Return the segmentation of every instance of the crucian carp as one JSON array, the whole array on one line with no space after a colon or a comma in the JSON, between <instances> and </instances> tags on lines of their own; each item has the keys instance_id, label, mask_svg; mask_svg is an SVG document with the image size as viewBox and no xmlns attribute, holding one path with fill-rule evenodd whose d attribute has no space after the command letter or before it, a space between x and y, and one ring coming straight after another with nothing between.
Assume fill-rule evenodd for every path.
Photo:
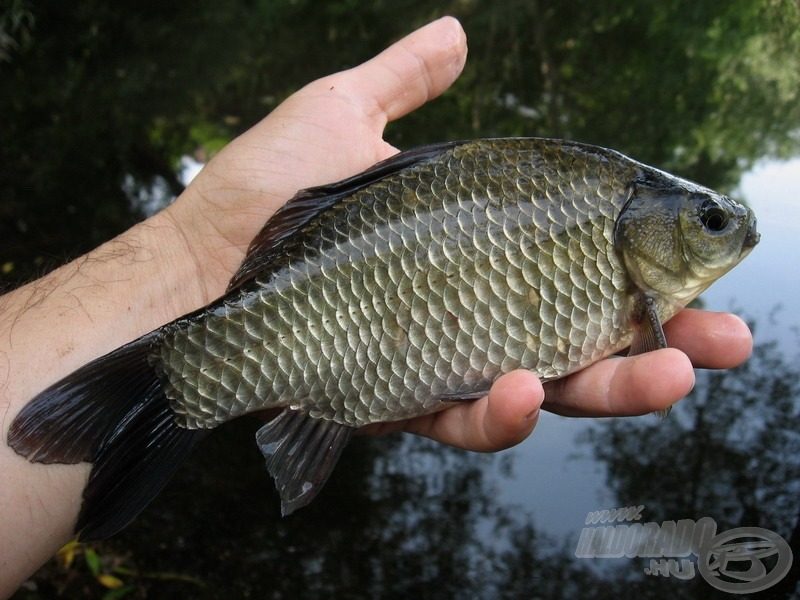
<instances>
[{"instance_id":1,"label":"crucian carp","mask_svg":"<svg viewBox=\"0 0 800 600\"><path fill-rule=\"evenodd\" d=\"M667 346L661 325L753 250L759 239L753 211L725 196L603 148L563 140L515 138L443 143L402 152L352 178L299 192L264 225L223 297L90 363L38 394L19 414L10 428L8 444L29 460L45 463L94 463L76 529L83 540L107 538L133 519L154 497L208 432L232 418L272 408L279 413L256 433L256 441L277 484L285 515L310 502L323 486L352 433L361 426L416 417L483 396L501 374L524 367L546 381L564 377L629 346L631 355Z\"/></svg>"}]
</instances>

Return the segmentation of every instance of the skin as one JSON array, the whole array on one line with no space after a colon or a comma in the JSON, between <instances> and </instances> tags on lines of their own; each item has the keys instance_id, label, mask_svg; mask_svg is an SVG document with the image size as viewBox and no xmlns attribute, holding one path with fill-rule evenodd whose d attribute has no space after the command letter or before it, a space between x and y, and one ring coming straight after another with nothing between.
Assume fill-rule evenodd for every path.
<instances>
[{"instance_id":1,"label":"skin","mask_svg":"<svg viewBox=\"0 0 800 600\"><path fill-rule=\"evenodd\" d=\"M248 245L270 215L299 189L338 180L357 173L398 151L382 139L385 126L441 94L460 74L466 59L466 38L457 20L444 18L416 31L371 60L355 68L315 81L293 95L261 122L227 146L205 168L172 206L86 255L0 298L0 469L0 597L6 596L71 537L90 465L33 465L6 446L7 430L17 413L36 393L88 361L218 297L241 262ZM497 451L519 443L532 432L542 408L569 416L612 416L639 415L669 406L689 392L694 383L693 367L724 369L740 364L751 354L752 338L747 326L736 316L686 309L664 327L671 348L639 356L605 360L569 378L543 386L530 372L516 371L497 380L488 397L427 417L366 428L371 435L403 430L476 451Z\"/></svg>"}]
</instances>

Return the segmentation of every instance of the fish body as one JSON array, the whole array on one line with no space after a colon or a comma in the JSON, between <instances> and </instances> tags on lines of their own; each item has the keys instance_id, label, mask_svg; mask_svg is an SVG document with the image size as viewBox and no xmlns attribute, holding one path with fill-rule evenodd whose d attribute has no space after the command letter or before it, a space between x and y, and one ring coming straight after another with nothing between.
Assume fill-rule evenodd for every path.
<instances>
[{"instance_id":1,"label":"fish body","mask_svg":"<svg viewBox=\"0 0 800 600\"><path fill-rule=\"evenodd\" d=\"M335 203L283 246L280 256L220 302L164 333L152 360L168 383L167 394L182 426L208 428L246 412L284 406L352 426L413 417L451 405L451 399L485 394L498 375L519 368L531 369L543 379L559 378L630 344L633 328L627 313L628 279L622 258L614 247L614 225L637 175L637 165L609 153L572 144L522 140L465 143L382 178Z\"/></svg>"},{"instance_id":2,"label":"fish body","mask_svg":"<svg viewBox=\"0 0 800 600\"><path fill-rule=\"evenodd\" d=\"M241 415L273 408L282 412L258 431L257 440L280 490L285 513L306 504L322 486L351 433L360 426L423 415L485 395L499 375L523 367L546 381L563 377L629 346L634 354L666 345L660 325L741 260L758 242L753 212L720 194L632 160L612 150L558 140L517 138L447 143L404 152L342 182L301 192L273 216L253 243L224 297L94 362L38 395L12 425L8 443L34 461L95 463L78 528L89 538L104 537L122 526L146 504L208 430ZM155 438L173 454L169 460L142 440ZM118 395L114 410L93 409L109 396ZM127 491L142 480L148 485L141 497ZM63 418L75 423L75 431L64 427ZM121 471L130 485L117 486Z\"/></svg>"}]
</instances>

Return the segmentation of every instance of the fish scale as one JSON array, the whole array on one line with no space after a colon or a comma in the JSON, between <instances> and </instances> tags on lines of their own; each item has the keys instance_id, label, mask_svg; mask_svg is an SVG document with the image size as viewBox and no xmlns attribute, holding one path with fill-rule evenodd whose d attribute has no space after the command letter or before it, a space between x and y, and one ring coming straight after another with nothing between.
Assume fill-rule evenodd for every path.
<instances>
[{"instance_id":1,"label":"fish scale","mask_svg":"<svg viewBox=\"0 0 800 600\"><path fill-rule=\"evenodd\" d=\"M623 347L631 338L622 313L627 279L613 245L614 221L605 217L620 212L635 165L613 165L604 154L567 145L533 144L513 140L457 146L445 161L422 164L368 186L328 210L322 218L309 224L276 263L233 297L164 337L153 361L161 363L172 408L186 427L207 428L247 412L282 406L309 411L312 416L356 426L419 415L442 408L450 398L484 392L500 374L524 366L546 380L560 377Z\"/></svg>"}]
</instances>

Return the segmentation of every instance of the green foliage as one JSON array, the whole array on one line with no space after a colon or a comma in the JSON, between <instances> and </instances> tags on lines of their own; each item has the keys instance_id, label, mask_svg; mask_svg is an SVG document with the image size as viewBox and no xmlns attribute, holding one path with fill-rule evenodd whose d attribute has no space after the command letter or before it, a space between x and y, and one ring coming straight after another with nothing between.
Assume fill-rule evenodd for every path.
<instances>
[{"instance_id":1,"label":"green foliage","mask_svg":"<svg viewBox=\"0 0 800 600\"><path fill-rule=\"evenodd\" d=\"M128 553L117 553L108 544L100 543L83 544L73 540L63 546L52 560L38 572L36 578L26 583L14 597L20 600L36 600L53 597L72 598L99 598L103 600L112 600L122 598L148 598L147 590L152 581L176 581L176 589L181 591L181 596L204 589L206 584L198 578L167 571L142 571Z\"/></svg>"},{"instance_id":2,"label":"green foliage","mask_svg":"<svg viewBox=\"0 0 800 600\"><path fill-rule=\"evenodd\" d=\"M93 549L89 548L85 551L84 555L86 563L90 570L92 574L96 577L100 575L100 559L98 553Z\"/></svg>"},{"instance_id":3,"label":"green foliage","mask_svg":"<svg viewBox=\"0 0 800 600\"><path fill-rule=\"evenodd\" d=\"M12 54L17 51L24 51L30 42L32 30L34 26L34 18L29 5L25 0L6 0L6 4L0 14L0 62L12 60Z\"/></svg>"}]
</instances>

